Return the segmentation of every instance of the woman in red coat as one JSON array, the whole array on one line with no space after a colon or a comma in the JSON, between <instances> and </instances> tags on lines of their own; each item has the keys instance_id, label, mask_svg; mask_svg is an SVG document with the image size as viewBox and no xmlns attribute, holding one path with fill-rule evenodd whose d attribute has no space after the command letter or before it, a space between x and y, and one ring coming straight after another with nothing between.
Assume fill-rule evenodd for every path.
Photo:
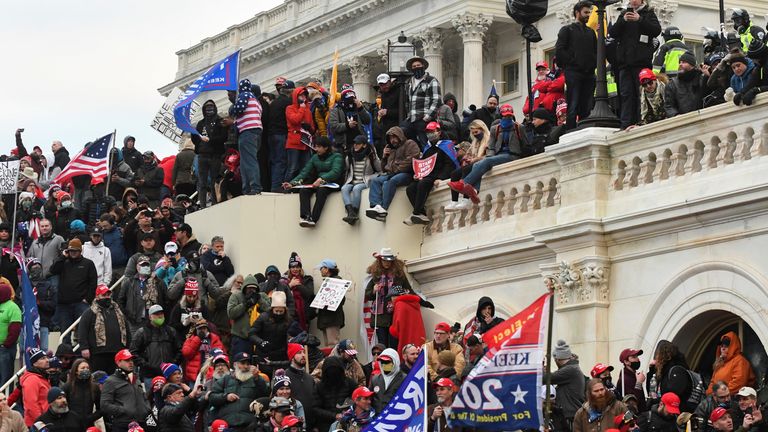
<instances>
[{"instance_id":1,"label":"woman in red coat","mask_svg":"<svg viewBox=\"0 0 768 432\"><path fill-rule=\"evenodd\" d=\"M399 295L393 298L394 307L392 323L389 329L390 333L398 342L397 352L401 352L404 346L410 344L420 346L425 343L426 338L422 316L420 310L420 303L421 299L418 295L410 294Z\"/></svg>"},{"instance_id":2,"label":"woman in red coat","mask_svg":"<svg viewBox=\"0 0 768 432\"><path fill-rule=\"evenodd\" d=\"M186 364L184 370L186 382L191 382L195 381L202 365L211 355L211 351L216 348L225 351L223 344L219 336L209 330L206 320L200 320L195 327L195 333L186 339L182 348L182 352ZM210 368L207 375L212 376L213 368Z\"/></svg>"},{"instance_id":3,"label":"woman in red coat","mask_svg":"<svg viewBox=\"0 0 768 432\"><path fill-rule=\"evenodd\" d=\"M314 125L312 113L309 106L308 97L308 93L305 87L297 87L292 94L292 104L287 107L285 112L286 122L288 132L285 146L286 150L286 159L287 167L284 180L286 183L295 177L309 160L311 156L310 149L302 141L302 135L308 138L314 134Z\"/></svg>"}]
</instances>

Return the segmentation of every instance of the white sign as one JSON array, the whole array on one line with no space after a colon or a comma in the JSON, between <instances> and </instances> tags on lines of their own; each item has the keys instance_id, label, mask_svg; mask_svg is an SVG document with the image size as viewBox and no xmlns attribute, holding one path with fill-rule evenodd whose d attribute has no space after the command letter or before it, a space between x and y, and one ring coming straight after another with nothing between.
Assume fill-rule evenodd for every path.
<instances>
[{"instance_id":1,"label":"white sign","mask_svg":"<svg viewBox=\"0 0 768 432\"><path fill-rule=\"evenodd\" d=\"M150 126L168 139L179 145L182 143L183 139L182 137L183 131L176 127L173 110L176 104L183 96L183 92L178 88L174 88L155 116ZM199 102L193 101L190 110L190 118L193 118L200 107Z\"/></svg>"},{"instance_id":2,"label":"white sign","mask_svg":"<svg viewBox=\"0 0 768 432\"><path fill-rule=\"evenodd\" d=\"M314 308L321 309L326 308L331 311L336 311L344 297L346 293L352 285L352 281L330 278L325 278L318 292L310 306Z\"/></svg>"},{"instance_id":3,"label":"white sign","mask_svg":"<svg viewBox=\"0 0 768 432\"><path fill-rule=\"evenodd\" d=\"M16 193L18 181L19 173L20 161L0 162L0 194L11 194Z\"/></svg>"}]
</instances>

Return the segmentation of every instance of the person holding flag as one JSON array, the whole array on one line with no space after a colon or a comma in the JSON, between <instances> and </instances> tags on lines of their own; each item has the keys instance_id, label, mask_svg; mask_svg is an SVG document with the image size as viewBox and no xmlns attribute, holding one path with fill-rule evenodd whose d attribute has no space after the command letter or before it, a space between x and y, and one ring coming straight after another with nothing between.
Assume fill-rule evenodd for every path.
<instances>
[{"instance_id":1,"label":"person holding flag","mask_svg":"<svg viewBox=\"0 0 768 432\"><path fill-rule=\"evenodd\" d=\"M70 160L58 175L54 178L53 182L57 184L61 185L77 176L91 176L90 185L96 185L102 183L109 173L108 164L108 153L110 148L114 142L114 137L115 133L113 132L85 145L85 146L75 157ZM59 164L59 158L57 154L56 160Z\"/></svg>"},{"instance_id":2,"label":"person holding flag","mask_svg":"<svg viewBox=\"0 0 768 432\"><path fill-rule=\"evenodd\" d=\"M7 282L0 282L0 382L5 383L13 376L16 351L16 345L22 326L22 316L21 309L12 299L13 288Z\"/></svg>"}]
</instances>

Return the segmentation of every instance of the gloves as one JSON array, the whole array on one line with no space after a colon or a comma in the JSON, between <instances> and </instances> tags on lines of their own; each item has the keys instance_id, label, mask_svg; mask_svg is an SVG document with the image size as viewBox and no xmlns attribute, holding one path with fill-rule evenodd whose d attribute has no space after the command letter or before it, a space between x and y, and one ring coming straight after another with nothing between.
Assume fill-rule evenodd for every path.
<instances>
[{"instance_id":1,"label":"gloves","mask_svg":"<svg viewBox=\"0 0 768 432\"><path fill-rule=\"evenodd\" d=\"M263 349L267 349L270 344L268 341L264 340L262 340L261 344L260 342L260 347Z\"/></svg>"},{"instance_id":2,"label":"gloves","mask_svg":"<svg viewBox=\"0 0 768 432\"><path fill-rule=\"evenodd\" d=\"M755 88L752 88L743 94L742 98L741 98L744 104L748 106L752 104L756 96L759 93L759 89Z\"/></svg>"},{"instance_id":3,"label":"gloves","mask_svg":"<svg viewBox=\"0 0 768 432\"><path fill-rule=\"evenodd\" d=\"M734 104L738 106L741 105L743 94L741 93L737 93L733 96L733 100Z\"/></svg>"},{"instance_id":4,"label":"gloves","mask_svg":"<svg viewBox=\"0 0 768 432\"><path fill-rule=\"evenodd\" d=\"M254 415L258 416L263 408L262 404L255 400L250 404L249 409L251 410L250 411L254 413Z\"/></svg>"}]
</instances>

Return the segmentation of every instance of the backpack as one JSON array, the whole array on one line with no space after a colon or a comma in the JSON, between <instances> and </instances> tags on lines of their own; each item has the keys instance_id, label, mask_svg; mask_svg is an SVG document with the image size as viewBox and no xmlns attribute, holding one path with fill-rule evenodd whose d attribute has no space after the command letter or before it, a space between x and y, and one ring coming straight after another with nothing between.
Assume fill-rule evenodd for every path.
<instances>
[{"instance_id":1,"label":"backpack","mask_svg":"<svg viewBox=\"0 0 768 432\"><path fill-rule=\"evenodd\" d=\"M688 374L692 384L691 393L687 400L688 406L697 406L704 398L706 394L706 389L700 374L691 370L686 370Z\"/></svg>"}]
</instances>

